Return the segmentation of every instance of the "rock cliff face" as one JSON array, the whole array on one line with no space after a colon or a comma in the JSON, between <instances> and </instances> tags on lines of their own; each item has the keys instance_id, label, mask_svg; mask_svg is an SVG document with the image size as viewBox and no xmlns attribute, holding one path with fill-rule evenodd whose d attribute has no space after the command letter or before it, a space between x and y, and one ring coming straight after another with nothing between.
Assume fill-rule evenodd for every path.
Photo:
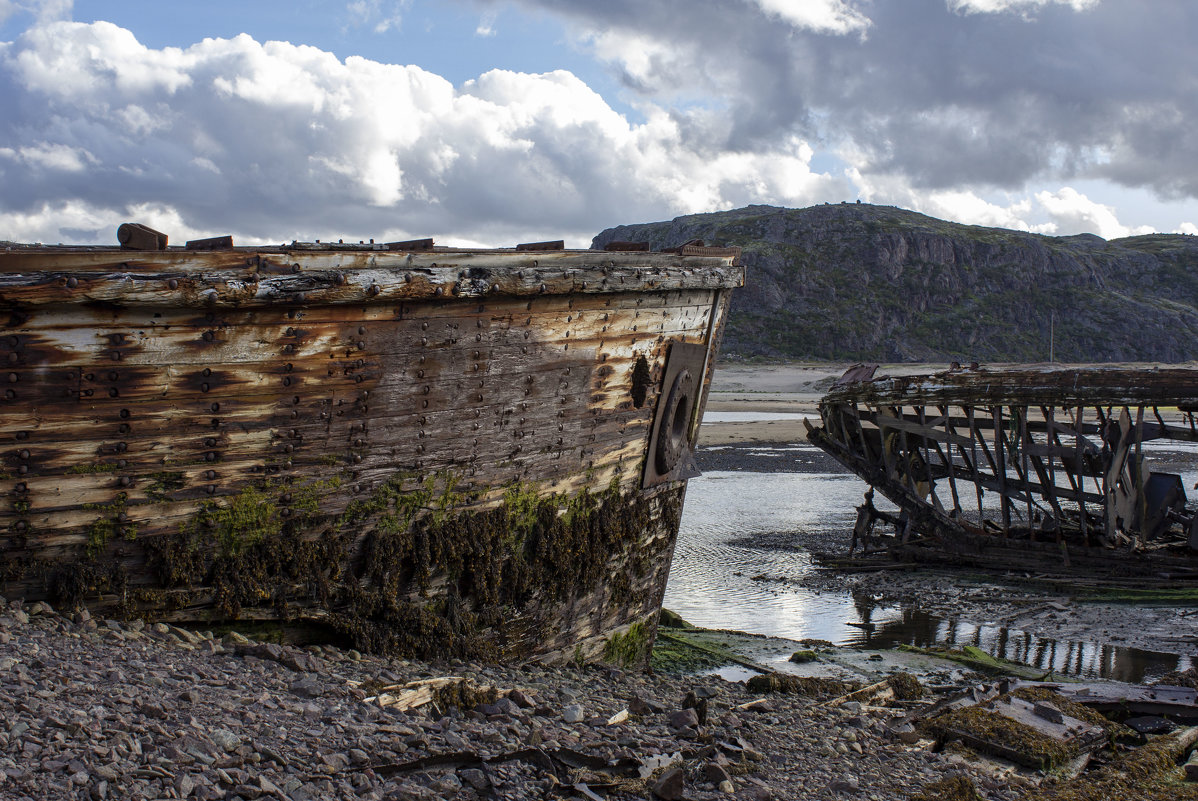
<instances>
[{"instance_id":1,"label":"rock cliff face","mask_svg":"<svg viewBox=\"0 0 1198 801\"><path fill-rule=\"evenodd\" d=\"M1198 236L1150 235L1107 241L1092 235L1055 237L952 223L897 208L855 203L795 209L761 206L608 229L593 239L597 249L614 240L649 241L655 251L698 238L709 244L742 246L747 270L746 286L735 294L723 348L724 355L778 357L809 360L944 361L1048 361L1051 344L1056 361L1185 361L1198 359Z\"/></svg>"}]
</instances>

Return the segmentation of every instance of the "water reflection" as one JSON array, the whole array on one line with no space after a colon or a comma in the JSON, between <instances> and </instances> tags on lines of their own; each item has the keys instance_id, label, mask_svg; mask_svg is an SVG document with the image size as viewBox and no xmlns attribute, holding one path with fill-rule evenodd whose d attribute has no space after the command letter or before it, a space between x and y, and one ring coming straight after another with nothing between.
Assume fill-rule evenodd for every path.
<instances>
[{"instance_id":1,"label":"water reflection","mask_svg":"<svg viewBox=\"0 0 1198 801\"><path fill-rule=\"evenodd\" d=\"M925 647L935 645L974 645L997 657L1019 661L1063 675L1114 678L1132 682L1191 666L1188 658L1093 642L1078 643L1037 637L1019 630L937 617L915 609L876 605L870 597L845 591L817 591L792 583L813 569L809 549L843 549L865 487L852 475L825 473L715 471L690 481L678 541L664 604L695 625L797 639L814 638L877 649L903 643Z\"/></svg>"},{"instance_id":2,"label":"water reflection","mask_svg":"<svg viewBox=\"0 0 1198 801\"><path fill-rule=\"evenodd\" d=\"M968 645L979 648L993 656L1030 665L1047 673L1093 678L1107 678L1134 683L1175 670L1188 669L1192 663L1189 657L1094 642L1063 641L1037 636L1021 630L991 625L978 625L961 619L946 619L914 609L905 609L900 616L870 630L861 632L857 638L846 640L842 644L881 649L907 644L923 647L939 646L960 647Z\"/></svg>"}]
</instances>

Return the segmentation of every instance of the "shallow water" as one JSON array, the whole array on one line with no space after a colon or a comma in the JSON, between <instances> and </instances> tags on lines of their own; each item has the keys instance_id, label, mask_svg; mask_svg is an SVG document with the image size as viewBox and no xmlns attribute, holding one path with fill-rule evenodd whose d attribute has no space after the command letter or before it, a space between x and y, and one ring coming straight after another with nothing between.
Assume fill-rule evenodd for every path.
<instances>
[{"instance_id":1,"label":"shallow water","mask_svg":"<svg viewBox=\"0 0 1198 801\"><path fill-rule=\"evenodd\" d=\"M723 628L794 639L815 638L839 642L860 631L847 624L861 618L849 593L828 593L753 579L763 574L798 578L812 569L811 554L796 543L795 549L786 551L744 544L754 536L799 529L828 528L832 535L851 529L863 485L854 476L838 474L729 472L710 472L689 482L680 532L664 604L688 621L709 628ZM901 609L873 610L878 619L901 616Z\"/></svg>"},{"instance_id":2,"label":"shallow water","mask_svg":"<svg viewBox=\"0 0 1198 801\"><path fill-rule=\"evenodd\" d=\"M663 604L694 625L796 639L817 638L844 645L883 649L901 643L916 645L973 645L999 657L1021 661L1057 674L1136 681L1191 666L1188 658L1102 643L1058 641L979 621L948 620L914 609L878 605L844 591L816 591L795 583L814 568L809 549L842 550L849 537L866 485L850 473L713 471L689 481L676 552ZM813 446L798 445L759 454L751 448L741 451L747 456L771 456L799 471L818 451ZM879 497L877 507L894 509ZM780 576L789 579L785 583L765 579Z\"/></svg>"}]
</instances>

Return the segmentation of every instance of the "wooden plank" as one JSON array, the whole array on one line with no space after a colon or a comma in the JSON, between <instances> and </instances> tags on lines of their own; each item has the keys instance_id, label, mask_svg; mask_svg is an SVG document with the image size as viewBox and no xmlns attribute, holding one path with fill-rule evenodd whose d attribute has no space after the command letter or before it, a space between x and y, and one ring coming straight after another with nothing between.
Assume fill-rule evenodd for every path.
<instances>
[{"instance_id":1,"label":"wooden plank","mask_svg":"<svg viewBox=\"0 0 1198 801\"><path fill-rule=\"evenodd\" d=\"M80 252L20 250L0 252L0 301L27 306L67 303L105 303L198 308L264 306L282 304L362 304L445 297L475 298L730 288L743 284L743 267L732 266L733 257L578 251L519 253L509 252L426 252L405 254L369 252L256 251L124 253L93 250Z\"/></svg>"}]
</instances>

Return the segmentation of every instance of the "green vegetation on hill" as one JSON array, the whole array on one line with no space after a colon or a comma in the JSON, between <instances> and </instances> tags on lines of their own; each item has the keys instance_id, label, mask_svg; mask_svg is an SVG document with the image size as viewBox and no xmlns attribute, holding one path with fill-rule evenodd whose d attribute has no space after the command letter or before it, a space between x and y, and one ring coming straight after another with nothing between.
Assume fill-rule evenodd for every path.
<instances>
[{"instance_id":1,"label":"green vegetation on hill","mask_svg":"<svg viewBox=\"0 0 1198 801\"><path fill-rule=\"evenodd\" d=\"M744 248L746 286L735 293L722 351L726 356L820 360L1036 362L1049 360L1050 334L1058 362L1139 361L1179 362L1198 359L1198 238L1181 235L1148 235L1108 241L1092 235L1055 237L948 222L898 208L859 204L837 204L795 209L761 206L608 229L594 238L594 248L615 240L648 241L656 251L694 239Z\"/></svg>"}]
</instances>

